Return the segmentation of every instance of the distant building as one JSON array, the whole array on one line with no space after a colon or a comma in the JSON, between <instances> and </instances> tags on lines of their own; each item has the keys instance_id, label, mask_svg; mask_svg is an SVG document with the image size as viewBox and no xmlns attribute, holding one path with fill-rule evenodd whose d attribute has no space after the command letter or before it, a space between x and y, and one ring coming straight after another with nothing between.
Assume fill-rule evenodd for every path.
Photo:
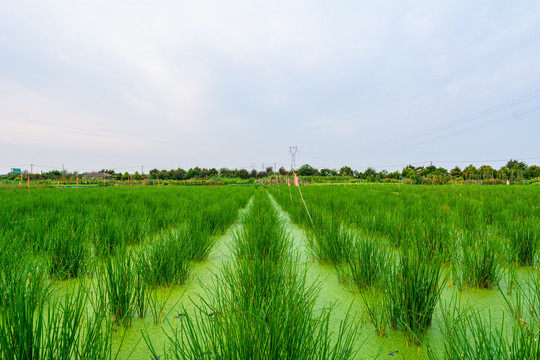
<instances>
[{"instance_id":1,"label":"distant building","mask_svg":"<svg viewBox=\"0 0 540 360\"><path fill-rule=\"evenodd\" d=\"M112 175L108 173L89 173L91 174L87 174L83 175L84 178L93 179L99 178L100 179L106 178L110 178Z\"/></svg>"}]
</instances>

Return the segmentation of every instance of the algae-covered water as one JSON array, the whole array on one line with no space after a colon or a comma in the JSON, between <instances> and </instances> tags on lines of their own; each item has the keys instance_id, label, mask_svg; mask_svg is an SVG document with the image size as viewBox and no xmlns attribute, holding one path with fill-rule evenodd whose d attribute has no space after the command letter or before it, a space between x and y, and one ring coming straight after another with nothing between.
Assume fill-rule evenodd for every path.
<instances>
[{"instance_id":1,"label":"algae-covered water","mask_svg":"<svg viewBox=\"0 0 540 360\"><path fill-rule=\"evenodd\" d=\"M404 359L428 359L426 347L413 345L402 332L390 329L386 337L380 337L376 334L374 325L363 315L364 310L360 294L340 282L337 274L333 266L318 263L309 259L306 246L307 239L303 230L292 222L286 213L280 210L283 218L288 226L295 245L299 251L301 262L309 268L308 275L308 281L319 282L320 290L317 302L320 307L333 305L334 309L332 313L331 325L334 332L338 331L340 322L344 320L348 314L352 314L352 319L358 323L357 329L359 336L356 346L360 349L358 353L358 359L391 358L396 357ZM447 280L446 285L442 293L440 303L444 303L459 300L462 306L471 306L482 311L486 318L490 317L495 323L499 323L505 315L504 306L504 299L501 292L506 293L506 288L501 283L501 290L495 289L471 289L460 291ZM435 320L425 339L425 343L438 353L442 352L442 339L437 320L442 315L440 306L435 315ZM526 269L519 269L518 278L526 276Z\"/></svg>"},{"instance_id":2,"label":"algae-covered water","mask_svg":"<svg viewBox=\"0 0 540 360\"><path fill-rule=\"evenodd\" d=\"M290 220L287 214L274 202L288 228L299 264L299 271L306 270L307 281L318 286L319 292L316 302L317 308L333 307L330 324L332 332L337 332L341 322L347 318L353 322L359 338L355 345L359 350L357 359L387 358L416 359L427 359L426 347L413 345L402 332L390 329L385 337L378 336L373 325L364 314L363 304L359 293L341 283L333 266L317 263L310 258L306 245L307 241L304 231ZM197 307L207 296L207 290L216 280L220 268L225 262L232 261L231 248L234 232L242 226L240 216L237 222L223 235L218 238L208 260L195 265L190 279L185 285L162 289L159 295L166 302L161 323L154 326L152 316L148 314L144 319L134 318L131 328L124 331L120 330L115 340L115 345L118 350L118 359L150 359L151 355L142 333L147 332L155 349L163 349L167 341L167 335L176 329L179 313L185 311L189 313L197 311ZM499 290L486 290L472 289L459 291L447 281L439 304L458 299L463 303L481 310L486 317L491 316L493 321L500 321L504 315L504 299ZM442 339L437 320L442 314L440 304L433 323L424 341L437 352L442 351ZM240 212L248 211L249 206ZM501 291L506 292L504 286Z\"/></svg>"}]
</instances>

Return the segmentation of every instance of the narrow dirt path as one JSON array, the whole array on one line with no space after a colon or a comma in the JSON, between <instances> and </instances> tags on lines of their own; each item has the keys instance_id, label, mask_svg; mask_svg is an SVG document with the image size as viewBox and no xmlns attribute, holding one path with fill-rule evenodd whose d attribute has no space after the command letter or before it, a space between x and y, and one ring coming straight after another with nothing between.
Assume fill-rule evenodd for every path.
<instances>
[{"instance_id":1,"label":"narrow dirt path","mask_svg":"<svg viewBox=\"0 0 540 360\"><path fill-rule=\"evenodd\" d=\"M152 358L142 337L142 331L146 329L156 349L162 349L167 340L165 332L170 333L170 326L176 329L176 317L183 307L188 312L195 311L197 305L201 303L200 298L205 298L205 287L212 285L214 274L217 274L223 263L232 260L231 248L235 231L241 227L244 214L249 210L253 200L253 195L246 206L240 210L236 222L228 229L224 235L219 236L206 261L194 264L190 280L184 285L177 286L161 291L160 295L162 299L168 298L164 308L162 321L157 326L153 324L153 320L150 309L144 319L134 318L131 328L125 332L118 359L147 360ZM121 340L118 337L115 341L117 347Z\"/></svg>"}]
</instances>

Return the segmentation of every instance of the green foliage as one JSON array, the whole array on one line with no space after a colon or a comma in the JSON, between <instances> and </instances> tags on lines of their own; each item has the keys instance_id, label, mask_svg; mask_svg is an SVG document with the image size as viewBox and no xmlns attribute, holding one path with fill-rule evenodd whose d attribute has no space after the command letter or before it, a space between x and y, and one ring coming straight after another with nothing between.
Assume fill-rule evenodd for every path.
<instances>
[{"instance_id":1,"label":"green foliage","mask_svg":"<svg viewBox=\"0 0 540 360\"><path fill-rule=\"evenodd\" d=\"M308 164L305 164L296 170L296 174L299 176L312 176L319 175L319 171Z\"/></svg>"},{"instance_id":2,"label":"green foliage","mask_svg":"<svg viewBox=\"0 0 540 360\"><path fill-rule=\"evenodd\" d=\"M113 322L120 324L127 328L131 326L132 318L136 313L136 305L145 306L145 302L140 302L139 300L146 297L142 292L147 291L147 285L141 273L136 270L135 265L134 256L131 251L124 251L116 256L107 258L107 259L100 275L105 283L98 282L98 293L101 299L106 299L106 305Z\"/></svg>"},{"instance_id":3,"label":"green foliage","mask_svg":"<svg viewBox=\"0 0 540 360\"><path fill-rule=\"evenodd\" d=\"M399 262L392 266L387 279L387 283L382 285L382 289L386 290L387 302L387 308L391 327L404 330L412 341L420 343L432 322L434 312L442 291L440 261L428 262L420 258L415 253L404 251Z\"/></svg>"},{"instance_id":4,"label":"green foliage","mask_svg":"<svg viewBox=\"0 0 540 360\"><path fill-rule=\"evenodd\" d=\"M324 217L318 217L314 219L316 225L307 233L308 237L308 247L312 256L320 262L327 262L333 264L341 264L352 256L353 246L355 241L355 237L353 232L344 228L340 223L333 221Z\"/></svg>"},{"instance_id":5,"label":"green foliage","mask_svg":"<svg viewBox=\"0 0 540 360\"><path fill-rule=\"evenodd\" d=\"M2 296L0 302L0 358L6 359L112 359L112 342L113 336L111 323L105 320L107 318L97 309L88 309L88 289L85 284L78 284L75 288L59 297L53 296L50 285L44 277L43 269L29 259L20 264L9 268L4 268L0 276L0 292Z\"/></svg>"},{"instance_id":6,"label":"green foliage","mask_svg":"<svg viewBox=\"0 0 540 360\"><path fill-rule=\"evenodd\" d=\"M260 188L247 215L243 220L243 228L236 233L234 246L235 264L224 266L210 288L209 300L202 305L198 312L181 317L178 330L171 327L166 355L173 358L192 359L208 358L237 359L347 359L353 357L354 331L345 322L332 340L329 329L330 309L315 312L316 287L306 285L305 272L299 271L291 254L290 240L279 217L264 190ZM160 356L146 333L145 339L155 359Z\"/></svg>"},{"instance_id":7,"label":"green foliage","mask_svg":"<svg viewBox=\"0 0 540 360\"><path fill-rule=\"evenodd\" d=\"M190 244L183 241L186 237L174 231L154 238L142 246L139 253L139 257L137 266L141 274L150 286L159 286L175 284L182 284L187 280L191 267L192 252Z\"/></svg>"},{"instance_id":8,"label":"green foliage","mask_svg":"<svg viewBox=\"0 0 540 360\"><path fill-rule=\"evenodd\" d=\"M352 249L347 258L343 267L345 272L344 276L348 282L359 290L379 285L384 278L386 269L390 266L391 260L388 248L382 244L370 239L361 238L354 242Z\"/></svg>"}]
</instances>

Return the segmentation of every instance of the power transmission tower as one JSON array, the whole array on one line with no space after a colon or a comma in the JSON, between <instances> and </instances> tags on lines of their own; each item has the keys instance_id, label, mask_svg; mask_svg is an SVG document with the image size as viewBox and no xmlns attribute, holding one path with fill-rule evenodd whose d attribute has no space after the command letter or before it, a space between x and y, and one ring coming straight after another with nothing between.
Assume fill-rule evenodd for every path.
<instances>
[{"instance_id":1,"label":"power transmission tower","mask_svg":"<svg viewBox=\"0 0 540 360\"><path fill-rule=\"evenodd\" d=\"M298 147L296 146L289 146L289 150L291 154L291 170L294 171L295 166L296 168L295 159L295 155L298 150Z\"/></svg>"}]
</instances>

